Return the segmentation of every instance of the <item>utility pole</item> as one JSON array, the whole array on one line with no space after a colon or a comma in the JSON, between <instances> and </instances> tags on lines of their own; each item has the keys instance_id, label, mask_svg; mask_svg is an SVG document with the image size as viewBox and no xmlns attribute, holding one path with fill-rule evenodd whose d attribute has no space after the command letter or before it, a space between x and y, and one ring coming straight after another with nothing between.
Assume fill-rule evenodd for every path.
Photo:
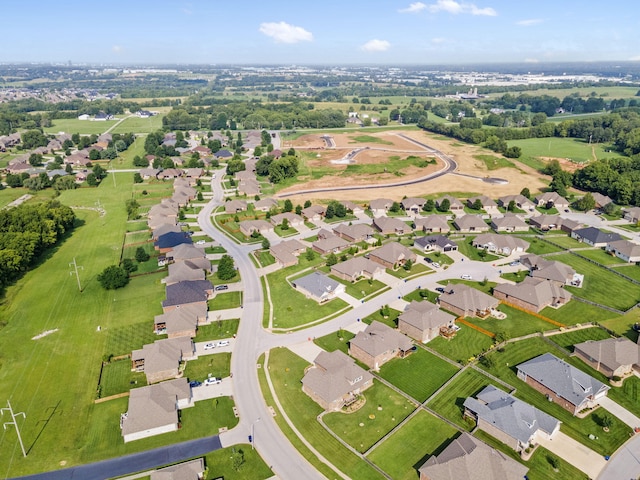
<instances>
[{"instance_id":1,"label":"utility pole","mask_svg":"<svg viewBox=\"0 0 640 480\"><path fill-rule=\"evenodd\" d=\"M21 448L24 457L28 456L25 451L20 432L16 419L16 417L21 415L23 418L27 418L24 412L14 413L11 405L9 400L7 400L8 408L4 408L0 409L0 414L4 415L4 412L7 411L10 413L12 420L11 422L7 422L3 424L5 431L8 425L13 425L15 426L18 438Z\"/></svg>"},{"instance_id":2,"label":"utility pole","mask_svg":"<svg viewBox=\"0 0 640 480\"><path fill-rule=\"evenodd\" d=\"M73 271L69 272L72 277L75 274L77 281L78 287L80 292L82 292L81 286L80 282L78 269L79 269L83 270L83 266L79 266L77 265L75 257L74 256L73 262L69 263L69 267L73 267Z\"/></svg>"}]
</instances>

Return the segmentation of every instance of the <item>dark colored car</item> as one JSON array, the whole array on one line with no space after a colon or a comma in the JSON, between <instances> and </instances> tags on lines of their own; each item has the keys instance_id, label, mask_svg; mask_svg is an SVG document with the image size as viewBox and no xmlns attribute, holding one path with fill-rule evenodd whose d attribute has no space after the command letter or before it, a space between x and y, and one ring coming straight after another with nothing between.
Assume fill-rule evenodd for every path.
<instances>
[{"instance_id":1,"label":"dark colored car","mask_svg":"<svg viewBox=\"0 0 640 480\"><path fill-rule=\"evenodd\" d=\"M190 387L197 387L202 385L202 382L195 380L189 382Z\"/></svg>"},{"instance_id":2,"label":"dark colored car","mask_svg":"<svg viewBox=\"0 0 640 480\"><path fill-rule=\"evenodd\" d=\"M446 290L442 287L437 287L436 290L437 292L444 293L445 291Z\"/></svg>"},{"instance_id":3,"label":"dark colored car","mask_svg":"<svg viewBox=\"0 0 640 480\"><path fill-rule=\"evenodd\" d=\"M433 260L432 259L428 257L424 257L424 260L428 263L433 263Z\"/></svg>"}]
</instances>

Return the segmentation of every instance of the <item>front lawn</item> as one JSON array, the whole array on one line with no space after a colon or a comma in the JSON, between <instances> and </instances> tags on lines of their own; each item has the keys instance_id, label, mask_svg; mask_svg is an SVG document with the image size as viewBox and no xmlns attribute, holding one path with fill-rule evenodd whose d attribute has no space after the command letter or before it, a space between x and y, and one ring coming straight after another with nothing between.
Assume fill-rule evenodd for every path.
<instances>
[{"instance_id":1,"label":"front lawn","mask_svg":"<svg viewBox=\"0 0 640 480\"><path fill-rule=\"evenodd\" d=\"M281 224L280 225L275 226L274 230L277 235L281 237L288 237L296 234L299 232L293 227L289 226L286 230L282 228Z\"/></svg>"},{"instance_id":2,"label":"front lawn","mask_svg":"<svg viewBox=\"0 0 640 480\"><path fill-rule=\"evenodd\" d=\"M525 279L528 275L528 271L522 270L521 271L510 273L504 273L500 275L500 276L506 280L512 281L516 283L519 283Z\"/></svg>"},{"instance_id":3,"label":"front lawn","mask_svg":"<svg viewBox=\"0 0 640 480\"><path fill-rule=\"evenodd\" d=\"M443 253L439 252L432 252L425 255L423 253L424 257L424 258L428 258L435 262L439 263L441 265L450 265L454 263L453 259L447 255Z\"/></svg>"},{"instance_id":4,"label":"front lawn","mask_svg":"<svg viewBox=\"0 0 640 480\"><path fill-rule=\"evenodd\" d=\"M243 444L218 450L208 453L205 457L205 463L208 473L208 478L223 478L227 480L263 480L272 478L274 474L256 450L252 449L251 445ZM235 464L234 466L233 457L234 452L241 455L243 462L238 468Z\"/></svg>"},{"instance_id":5,"label":"front lawn","mask_svg":"<svg viewBox=\"0 0 640 480\"><path fill-rule=\"evenodd\" d=\"M416 415L374 450L367 458L396 480L415 480L418 475L417 470L430 456L439 454L452 440L458 436L458 431L445 422L425 411L419 411Z\"/></svg>"},{"instance_id":6,"label":"front lawn","mask_svg":"<svg viewBox=\"0 0 640 480\"><path fill-rule=\"evenodd\" d=\"M483 279L466 280L458 279L451 279L447 280L439 281L438 283L445 286L449 284L464 284L481 291L486 294L492 296L493 288L498 284L495 282L484 281Z\"/></svg>"},{"instance_id":7,"label":"front lawn","mask_svg":"<svg viewBox=\"0 0 640 480\"><path fill-rule=\"evenodd\" d=\"M417 348L414 353L405 358L395 358L381 367L380 376L418 401L423 402L430 396L458 371L458 368L433 354L421 348Z\"/></svg>"},{"instance_id":8,"label":"front lawn","mask_svg":"<svg viewBox=\"0 0 640 480\"><path fill-rule=\"evenodd\" d=\"M354 283L344 281L334 277L330 277L346 286L346 293L357 299L361 299L380 291L386 287L386 285L378 280L368 279L362 279Z\"/></svg>"},{"instance_id":9,"label":"front lawn","mask_svg":"<svg viewBox=\"0 0 640 480\"><path fill-rule=\"evenodd\" d=\"M208 301L208 308L210 311L215 310L222 310L236 308L240 307L242 304L242 291L231 291L233 292L221 293L217 293L214 298Z\"/></svg>"},{"instance_id":10,"label":"front lawn","mask_svg":"<svg viewBox=\"0 0 640 480\"><path fill-rule=\"evenodd\" d=\"M329 352L340 350L346 354L348 354L349 342L356 335L346 330L341 329L320 338L314 338L314 343L323 349Z\"/></svg>"},{"instance_id":11,"label":"front lawn","mask_svg":"<svg viewBox=\"0 0 640 480\"><path fill-rule=\"evenodd\" d=\"M435 304L440 293L425 289L416 289L416 290L404 296L403 299L407 301L407 302L416 301L420 302L425 300Z\"/></svg>"},{"instance_id":12,"label":"front lawn","mask_svg":"<svg viewBox=\"0 0 640 480\"><path fill-rule=\"evenodd\" d=\"M253 254L257 259L261 267L265 267L275 263L275 259L271 253L267 250L268 251L262 250L260 250L253 253Z\"/></svg>"},{"instance_id":13,"label":"front lawn","mask_svg":"<svg viewBox=\"0 0 640 480\"><path fill-rule=\"evenodd\" d=\"M194 341L199 342L215 340L231 337L237 333L239 323L239 319L226 319L224 320L215 320L210 323L211 324L198 326L197 335Z\"/></svg>"},{"instance_id":14,"label":"front lawn","mask_svg":"<svg viewBox=\"0 0 640 480\"><path fill-rule=\"evenodd\" d=\"M385 319L382 314L381 310L379 310L366 317L361 320L366 324L370 324L374 321L377 321L381 323L385 324L392 328L397 328L398 318L401 313L400 311L389 307L388 310L389 315Z\"/></svg>"},{"instance_id":15,"label":"front lawn","mask_svg":"<svg viewBox=\"0 0 640 480\"><path fill-rule=\"evenodd\" d=\"M564 254L553 257L554 260L560 261L572 267L579 273L584 275L584 282L581 288L569 286L565 287L575 295L597 303L624 311L635 305L640 299L640 286L632 283L617 275L572 254ZM615 292L614 296L611 292Z\"/></svg>"},{"instance_id":16,"label":"front lawn","mask_svg":"<svg viewBox=\"0 0 640 480\"><path fill-rule=\"evenodd\" d=\"M340 412L327 413L323 418L324 422L331 430L359 452L365 452L375 443L415 410L415 405L404 397L385 385L374 380L374 385L361 394L367 399L365 404L355 412L347 414Z\"/></svg>"},{"instance_id":17,"label":"front lawn","mask_svg":"<svg viewBox=\"0 0 640 480\"><path fill-rule=\"evenodd\" d=\"M472 245L472 242L475 236L471 237L466 237L463 239L456 241L458 248L459 252L467 257L471 260L486 262L492 262L500 258L499 256L488 253L483 250L477 248Z\"/></svg>"},{"instance_id":18,"label":"front lawn","mask_svg":"<svg viewBox=\"0 0 640 480\"><path fill-rule=\"evenodd\" d=\"M231 355L229 352L217 353L209 355L201 355L198 359L187 361L184 376L186 377L191 381L195 380L200 381L204 381L208 376L224 378L229 376L230 372L230 365Z\"/></svg>"},{"instance_id":19,"label":"front lawn","mask_svg":"<svg viewBox=\"0 0 640 480\"><path fill-rule=\"evenodd\" d=\"M448 339L440 336L434 339L427 344L428 347L449 358L459 363L466 363L470 358L488 350L493 343L491 338L467 326L457 324L460 328L454 338Z\"/></svg>"}]
</instances>

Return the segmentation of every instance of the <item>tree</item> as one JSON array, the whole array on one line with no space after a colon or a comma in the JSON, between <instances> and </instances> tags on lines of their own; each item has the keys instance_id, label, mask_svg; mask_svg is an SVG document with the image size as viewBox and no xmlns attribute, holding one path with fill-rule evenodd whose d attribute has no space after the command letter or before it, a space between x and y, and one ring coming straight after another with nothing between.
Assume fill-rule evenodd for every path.
<instances>
[{"instance_id":1,"label":"tree","mask_svg":"<svg viewBox=\"0 0 640 480\"><path fill-rule=\"evenodd\" d=\"M309 200L306 200L304 203L304 208L307 208L311 206L312 204L313 203Z\"/></svg>"},{"instance_id":2,"label":"tree","mask_svg":"<svg viewBox=\"0 0 640 480\"><path fill-rule=\"evenodd\" d=\"M613 422L610 416L606 414L601 417L601 424L603 428L605 431L609 431L609 430L613 424Z\"/></svg>"},{"instance_id":3,"label":"tree","mask_svg":"<svg viewBox=\"0 0 640 480\"><path fill-rule=\"evenodd\" d=\"M338 263L338 259L335 253L332 252L327 256L326 265L330 267Z\"/></svg>"},{"instance_id":4,"label":"tree","mask_svg":"<svg viewBox=\"0 0 640 480\"><path fill-rule=\"evenodd\" d=\"M122 267L116 265L112 265L106 268L96 277L104 289L108 290L121 288L125 286L129 283L129 276L127 271Z\"/></svg>"},{"instance_id":5,"label":"tree","mask_svg":"<svg viewBox=\"0 0 640 480\"><path fill-rule=\"evenodd\" d=\"M203 195L201 191L200 190L197 194L196 199L199 201L203 201L204 199Z\"/></svg>"},{"instance_id":6,"label":"tree","mask_svg":"<svg viewBox=\"0 0 640 480\"><path fill-rule=\"evenodd\" d=\"M135 254L135 260L141 263L148 261L150 259L150 255L146 252L144 248L140 246L141 247L137 247Z\"/></svg>"},{"instance_id":7,"label":"tree","mask_svg":"<svg viewBox=\"0 0 640 480\"><path fill-rule=\"evenodd\" d=\"M218 265L218 269L216 275L221 280L230 280L236 275L236 271L233 259L230 255L224 254L221 258Z\"/></svg>"},{"instance_id":8,"label":"tree","mask_svg":"<svg viewBox=\"0 0 640 480\"><path fill-rule=\"evenodd\" d=\"M413 264L412 260L408 259L407 259L404 264L403 266L404 270L409 271L411 270Z\"/></svg>"},{"instance_id":9,"label":"tree","mask_svg":"<svg viewBox=\"0 0 640 480\"><path fill-rule=\"evenodd\" d=\"M288 150L287 155L290 156L295 156L296 154L296 152L294 148L292 147Z\"/></svg>"},{"instance_id":10,"label":"tree","mask_svg":"<svg viewBox=\"0 0 640 480\"><path fill-rule=\"evenodd\" d=\"M390 212L395 213L400 212L401 208L400 202L394 201L389 209Z\"/></svg>"},{"instance_id":11,"label":"tree","mask_svg":"<svg viewBox=\"0 0 640 480\"><path fill-rule=\"evenodd\" d=\"M521 190L520 194L526 198L529 199L531 198L531 194L529 188L525 187Z\"/></svg>"},{"instance_id":12,"label":"tree","mask_svg":"<svg viewBox=\"0 0 640 480\"><path fill-rule=\"evenodd\" d=\"M134 263L132 259L128 258L124 258L122 262L122 267L126 270L128 274L130 274L134 272L138 269L138 265Z\"/></svg>"},{"instance_id":13,"label":"tree","mask_svg":"<svg viewBox=\"0 0 640 480\"><path fill-rule=\"evenodd\" d=\"M262 243L261 245L263 250L268 250L270 247L270 241L267 239L269 238L263 238Z\"/></svg>"},{"instance_id":14,"label":"tree","mask_svg":"<svg viewBox=\"0 0 640 480\"><path fill-rule=\"evenodd\" d=\"M289 229L290 228L288 219L286 218L285 217L282 221L281 226L280 224L281 230L285 231Z\"/></svg>"},{"instance_id":15,"label":"tree","mask_svg":"<svg viewBox=\"0 0 640 480\"><path fill-rule=\"evenodd\" d=\"M326 211L325 212L325 218L328 219L332 219L335 215L335 209L333 205L333 204L330 203L327 207Z\"/></svg>"},{"instance_id":16,"label":"tree","mask_svg":"<svg viewBox=\"0 0 640 480\"><path fill-rule=\"evenodd\" d=\"M42 154L38 154L32 153L29 157L28 161L30 165L35 167L37 166L41 166L43 163L43 158Z\"/></svg>"},{"instance_id":17,"label":"tree","mask_svg":"<svg viewBox=\"0 0 640 480\"><path fill-rule=\"evenodd\" d=\"M107 173L105 169L100 165L95 165L92 170L97 180L100 181L104 178L106 177Z\"/></svg>"},{"instance_id":18,"label":"tree","mask_svg":"<svg viewBox=\"0 0 640 480\"><path fill-rule=\"evenodd\" d=\"M444 198L440 203L439 208L438 206L438 211L443 212L447 212L450 208L450 201L448 198Z\"/></svg>"},{"instance_id":19,"label":"tree","mask_svg":"<svg viewBox=\"0 0 640 480\"><path fill-rule=\"evenodd\" d=\"M136 199L128 199L125 203L128 219L131 220L138 218L138 213L140 205L139 204Z\"/></svg>"},{"instance_id":20,"label":"tree","mask_svg":"<svg viewBox=\"0 0 640 480\"><path fill-rule=\"evenodd\" d=\"M559 467L559 462L558 458L550 454L548 455L547 456L547 460L548 462L555 471L557 471Z\"/></svg>"},{"instance_id":21,"label":"tree","mask_svg":"<svg viewBox=\"0 0 640 480\"><path fill-rule=\"evenodd\" d=\"M234 450L231 457L232 459L233 468L237 471L239 471L245 462L244 455L243 451L240 449L236 451Z\"/></svg>"},{"instance_id":22,"label":"tree","mask_svg":"<svg viewBox=\"0 0 640 480\"><path fill-rule=\"evenodd\" d=\"M69 190L77 188L77 184L74 177L70 175L64 176L55 177L55 180L53 184L53 188L58 191L65 190Z\"/></svg>"},{"instance_id":23,"label":"tree","mask_svg":"<svg viewBox=\"0 0 640 480\"><path fill-rule=\"evenodd\" d=\"M295 212L297 215L301 215L302 213L302 206L298 204L295 208Z\"/></svg>"},{"instance_id":24,"label":"tree","mask_svg":"<svg viewBox=\"0 0 640 480\"><path fill-rule=\"evenodd\" d=\"M291 212L293 209L293 205L291 200L290 199L286 199L284 203L283 210L283 212Z\"/></svg>"},{"instance_id":25,"label":"tree","mask_svg":"<svg viewBox=\"0 0 640 480\"><path fill-rule=\"evenodd\" d=\"M513 200L512 200L508 203L507 210L513 212L515 210L516 206L516 202Z\"/></svg>"},{"instance_id":26,"label":"tree","mask_svg":"<svg viewBox=\"0 0 640 480\"><path fill-rule=\"evenodd\" d=\"M66 164L65 168L65 172L69 174L72 174L73 172L73 166L72 168L71 164Z\"/></svg>"},{"instance_id":27,"label":"tree","mask_svg":"<svg viewBox=\"0 0 640 480\"><path fill-rule=\"evenodd\" d=\"M305 255L306 260L310 261L314 260L315 256L315 254L313 250L311 248L307 248Z\"/></svg>"},{"instance_id":28,"label":"tree","mask_svg":"<svg viewBox=\"0 0 640 480\"><path fill-rule=\"evenodd\" d=\"M471 208L474 210L478 210L476 211L482 210L483 204L482 206L482 202L480 199L476 199L473 203Z\"/></svg>"},{"instance_id":29,"label":"tree","mask_svg":"<svg viewBox=\"0 0 640 480\"><path fill-rule=\"evenodd\" d=\"M86 180L88 185L91 186L96 186L98 185L98 181L95 174L93 173L89 173L87 176Z\"/></svg>"},{"instance_id":30,"label":"tree","mask_svg":"<svg viewBox=\"0 0 640 480\"><path fill-rule=\"evenodd\" d=\"M139 172L135 172L134 175L134 183L139 184L139 183L143 183L143 179Z\"/></svg>"},{"instance_id":31,"label":"tree","mask_svg":"<svg viewBox=\"0 0 640 480\"><path fill-rule=\"evenodd\" d=\"M576 202L576 207L580 210L584 211L588 211L594 209L596 204L594 197L591 193L587 193Z\"/></svg>"},{"instance_id":32,"label":"tree","mask_svg":"<svg viewBox=\"0 0 640 480\"><path fill-rule=\"evenodd\" d=\"M433 211L435 207L435 203L433 199L428 199L423 206L423 211L427 212L431 212Z\"/></svg>"}]
</instances>

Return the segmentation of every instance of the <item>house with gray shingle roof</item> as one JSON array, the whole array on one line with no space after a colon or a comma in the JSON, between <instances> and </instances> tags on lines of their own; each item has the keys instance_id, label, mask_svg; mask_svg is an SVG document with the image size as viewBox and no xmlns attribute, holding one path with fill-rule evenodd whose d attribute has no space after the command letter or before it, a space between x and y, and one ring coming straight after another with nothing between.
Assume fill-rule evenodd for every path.
<instances>
[{"instance_id":1,"label":"house with gray shingle roof","mask_svg":"<svg viewBox=\"0 0 640 480\"><path fill-rule=\"evenodd\" d=\"M498 205L506 209L513 200L517 208L526 211L532 211L535 209L535 205L533 202L522 195L518 194L519 195L509 195L498 198Z\"/></svg>"},{"instance_id":2,"label":"house with gray shingle roof","mask_svg":"<svg viewBox=\"0 0 640 480\"><path fill-rule=\"evenodd\" d=\"M374 217L382 216L386 215L386 213L389 209L393 203L393 201L389 199L383 198L379 198L370 201L369 208L372 213Z\"/></svg>"},{"instance_id":3,"label":"house with gray shingle roof","mask_svg":"<svg viewBox=\"0 0 640 480\"><path fill-rule=\"evenodd\" d=\"M140 372L144 372L149 384L163 381L169 379L178 377L180 373L179 368L181 362L195 358L195 348L190 336L180 336L177 337L158 340L151 344L144 345L142 349L134 350L131 355L132 369Z\"/></svg>"},{"instance_id":4,"label":"house with gray shingle roof","mask_svg":"<svg viewBox=\"0 0 640 480\"><path fill-rule=\"evenodd\" d=\"M545 353L517 366L517 376L526 383L546 396L549 400L559 405L575 415L584 409L598 407L598 401L606 395L610 387L606 385L550 353Z\"/></svg>"},{"instance_id":5,"label":"house with gray shingle roof","mask_svg":"<svg viewBox=\"0 0 640 480\"><path fill-rule=\"evenodd\" d=\"M310 205L312 206L302 209L301 213L302 213L303 217L311 221L321 221L324 216L326 211L326 207L319 205Z\"/></svg>"},{"instance_id":6,"label":"house with gray shingle roof","mask_svg":"<svg viewBox=\"0 0 640 480\"><path fill-rule=\"evenodd\" d=\"M200 480L204 478L204 474L205 468L203 459L201 458L155 470L150 473L150 480Z\"/></svg>"},{"instance_id":7,"label":"house with gray shingle roof","mask_svg":"<svg viewBox=\"0 0 640 480\"><path fill-rule=\"evenodd\" d=\"M225 210L225 213L230 214L234 214L243 211L247 210L247 202L242 200L232 200L225 202L224 206Z\"/></svg>"},{"instance_id":8,"label":"house with gray shingle roof","mask_svg":"<svg viewBox=\"0 0 640 480\"><path fill-rule=\"evenodd\" d=\"M456 213L464 213L464 204L458 199L449 195L446 195L442 197L435 200L435 204L436 208L440 210L443 202L446 198L450 204L449 211Z\"/></svg>"},{"instance_id":9,"label":"house with gray shingle roof","mask_svg":"<svg viewBox=\"0 0 640 480\"><path fill-rule=\"evenodd\" d=\"M333 228L333 232L338 236L346 240L351 243L354 243L367 240L373 236L374 232L373 228L369 225L365 224L356 224L350 225L344 224L340 224Z\"/></svg>"},{"instance_id":10,"label":"house with gray shingle roof","mask_svg":"<svg viewBox=\"0 0 640 480\"><path fill-rule=\"evenodd\" d=\"M397 218L391 217L381 216L373 218L373 225L377 230L386 235L391 234L396 234L401 235L411 233L412 230L410 226L403 221Z\"/></svg>"},{"instance_id":11,"label":"house with gray shingle roof","mask_svg":"<svg viewBox=\"0 0 640 480\"><path fill-rule=\"evenodd\" d=\"M569 208L569 203L566 199L562 197L556 192L546 192L539 195L534 198L534 202L537 206L545 208L552 208L554 207L559 210Z\"/></svg>"},{"instance_id":12,"label":"house with gray shingle roof","mask_svg":"<svg viewBox=\"0 0 640 480\"><path fill-rule=\"evenodd\" d=\"M493 290L493 296L499 299L530 311L539 312L547 306L551 306L555 308L559 307L569 302L573 295L556 283L540 278L526 277L523 281L514 285L506 283L497 285Z\"/></svg>"},{"instance_id":13,"label":"house with gray shingle roof","mask_svg":"<svg viewBox=\"0 0 640 480\"><path fill-rule=\"evenodd\" d=\"M409 197L401 200L401 205L404 211L411 215L415 215L419 214L419 213L426 202L425 198L413 197Z\"/></svg>"},{"instance_id":14,"label":"house with gray shingle roof","mask_svg":"<svg viewBox=\"0 0 640 480\"><path fill-rule=\"evenodd\" d=\"M528 254L520 257L519 262L525 267L529 269L529 275L533 277L552 281L560 285L575 285L578 280L576 272L572 268L565 264L557 261L549 260L534 254Z\"/></svg>"},{"instance_id":15,"label":"house with gray shingle roof","mask_svg":"<svg viewBox=\"0 0 640 480\"><path fill-rule=\"evenodd\" d=\"M640 222L640 207L630 207L632 208L625 209L623 218L628 221L632 223L636 223Z\"/></svg>"},{"instance_id":16,"label":"house with gray shingle roof","mask_svg":"<svg viewBox=\"0 0 640 480\"><path fill-rule=\"evenodd\" d=\"M617 241L623 239L619 234L612 232L605 232L594 227L585 227L587 228L578 229L571 231L571 237L590 246L597 247L605 247L608 243Z\"/></svg>"},{"instance_id":17,"label":"house with gray shingle roof","mask_svg":"<svg viewBox=\"0 0 640 480\"><path fill-rule=\"evenodd\" d=\"M518 452L538 443L539 438L551 439L559 431L561 422L550 415L532 406L493 386L489 385L476 395L476 398L468 397L463 404L465 410L464 415L472 418L476 421L477 427Z\"/></svg>"},{"instance_id":18,"label":"house with gray shingle roof","mask_svg":"<svg viewBox=\"0 0 640 480\"><path fill-rule=\"evenodd\" d=\"M275 245L271 245L269 252L283 268L297 264L299 255L307 249L300 241L293 239L289 240L283 241Z\"/></svg>"},{"instance_id":19,"label":"house with gray shingle roof","mask_svg":"<svg viewBox=\"0 0 640 480\"><path fill-rule=\"evenodd\" d=\"M613 241L608 243L605 248L607 252L609 252L613 254L626 262L640 262L640 245L627 240L619 240L617 241Z\"/></svg>"},{"instance_id":20,"label":"house with gray shingle roof","mask_svg":"<svg viewBox=\"0 0 640 480\"><path fill-rule=\"evenodd\" d=\"M313 250L323 255L331 253L338 253L346 249L350 246L350 243L346 240L336 235L329 235L324 238L317 240L312 243Z\"/></svg>"},{"instance_id":21,"label":"house with gray shingle roof","mask_svg":"<svg viewBox=\"0 0 640 480\"><path fill-rule=\"evenodd\" d=\"M408 305L403 313L398 318L398 327L399 331L422 343L426 343L440 335L441 329L448 331L454 327L455 316L440 310L437 305L427 301L418 302L414 300Z\"/></svg>"},{"instance_id":22,"label":"house with gray shingle roof","mask_svg":"<svg viewBox=\"0 0 640 480\"><path fill-rule=\"evenodd\" d=\"M167 334L169 338L184 336L193 338L196 334L197 326L206 322L207 318L207 305L196 304L198 305L185 305L163 314L154 317L154 332L157 334Z\"/></svg>"},{"instance_id":23,"label":"house with gray shingle roof","mask_svg":"<svg viewBox=\"0 0 640 480\"><path fill-rule=\"evenodd\" d=\"M274 226L270 223L264 220L244 220L238 223L240 231L245 237L249 237L255 232L256 232L262 235L274 231Z\"/></svg>"},{"instance_id":24,"label":"house with gray shingle roof","mask_svg":"<svg viewBox=\"0 0 640 480\"><path fill-rule=\"evenodd\" d=\"M496 450L465 432L454 440L440 453L432 456L419 468L420 480L460 480L464 479L483 480L520 480L525 478L528 468L517 461Z\"/></svg>"},{"instance_id":25,"label":"house with gray shingle roof","mask_svg":"<svg viewBox=\"0 0 640 480\"><path fill-rule=\"evenodd\" d=\"M184 281L166 286L166 298L162 303L163 310L165 313L181 306L189 304L196 304L200 303L206 305L208 300L213 293L213 286L209 280L196 280L194 281Z\"/></svg>"},{"instance_id":26,"label":"house with gray shingle roof","mask_svg":"<svg viewBox=\"0 0 640 480\"><path fill-rule=\"evenodd\" d=\"M275 199L271 198L264 198L254 203L254 210L259 211L263 211L265 212L271 210L271 208L278 208L278 203Z\"/></svg>"},{"instance_id":27,"label":"house with gray shingle roof","mask_svg":"<svg viewBox=\"0 0 640 480\"><path fill-rule=\"evenodd\" d=\"M426 235L428 236L416 237L413 245L427 252L434 251L442 252L457 251L459 246L453 241L442 235Z\"/></svg>"},{"instance_id":28,"label":"house with gray shingle roof","mask_svg":"<svg viewBox=\"0 0 640 480\"><path fill-rule=\"evenodd\" d=\"M574 352L576 356L593 368L601 372L605 375L610 378L614 376L623 377L633 373L634 370L640 370L640 346L625 337L618 338L610 338L598 341L588 341L574 345Z\"/></svg>"},{"instance_id":29,"label":"house with gray shingle roof","mask_svg":"<svg viewBox=\"0 0 640 480\"><path fill-rule=\"evenodd\" d=\"M364 331L358 332L354 338L350 341L349 348L349 355L362 362L370 368L377 370L385 363L394 358L399 357L403 358L415 350L413 343L409 338L398 331L378 321L373 321Z\"/></svg>"},{"instance_id":30,"label":"house with gray shingle roof","mask_svg":"<svg viewBox=\"0 0 640 480\"><path fill-rule=\"evenodd\" d=\"M316 271L304 276L291 281L294 288L304 294L307 298L311 298L319 303L323 303L328 301L345 292L345 286L339 282L318 271Z\"/></svg>"},{"instance_id":31,"label":"house with gray shingle roof","mask_svg":"<svg viewBox=\"0 0 640 480\"><path fill-rule=\"evenodd\" d=\"M358 395L373 385L373 375L357 365L354 360L339 350L331 352L322 351L316 358L312 367L307 370L302 380L302 390L325 410L338 410L356 400Z\"/></svg>"}]
</instances>

